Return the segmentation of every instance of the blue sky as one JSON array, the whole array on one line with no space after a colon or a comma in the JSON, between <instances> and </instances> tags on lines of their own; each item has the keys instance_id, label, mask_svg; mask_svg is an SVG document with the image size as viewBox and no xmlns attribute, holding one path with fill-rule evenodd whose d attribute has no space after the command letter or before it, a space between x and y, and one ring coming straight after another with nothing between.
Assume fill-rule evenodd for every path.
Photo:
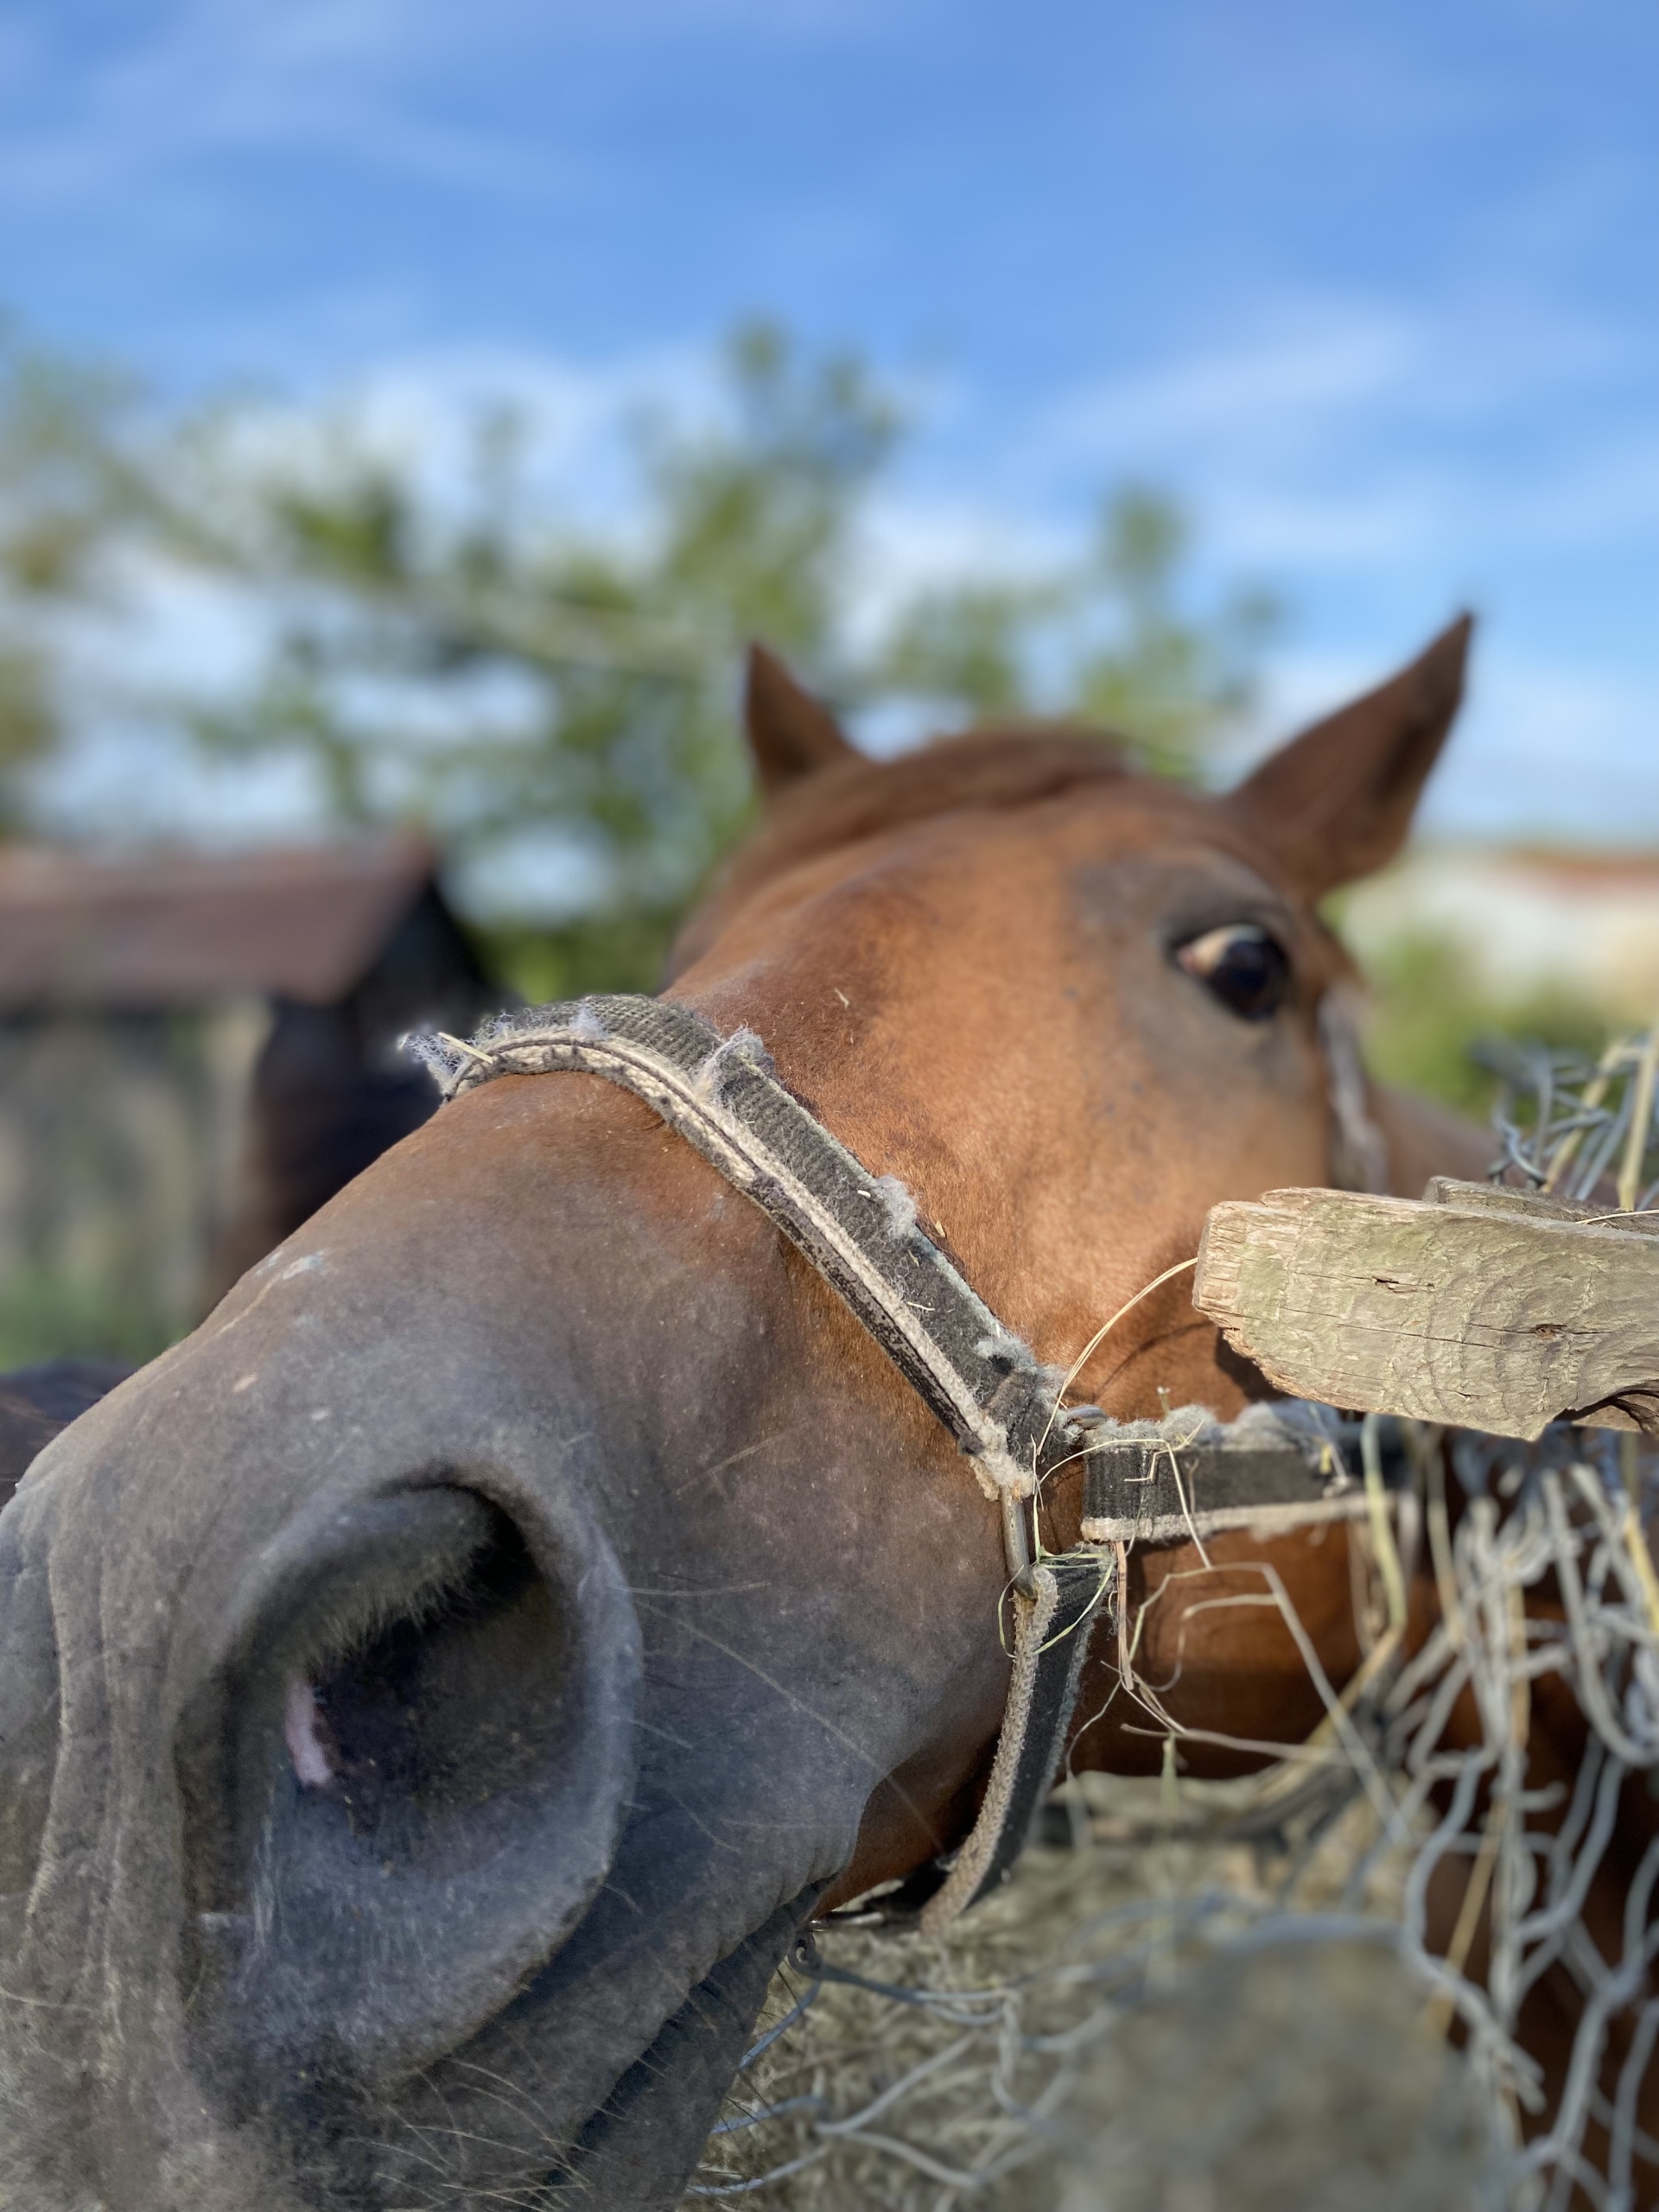
<instances>
[{"instance_id":1,"label":"blue sky","mask_svg":"<svg viewBox=\"0 0 1659 2212\"><path fill-rule=\"evenodd\" d=\"M38 333L132 361L171 394L251 375L301 395L365 394L434 426L461 394L497 382L537 393L563 421L568 471L601 485L607 442L639 392L695 386L709 344L741 313L771 310L812 337L855 343L914 391L924 421L872 534L871 585L930 566L1043 556L1081 531L1101 486L1128 474L1170 485L1193 509L1210 571L1266 577L1295 610L1273 665L1270 715L1282 726L1396 663L1465 601L1485 617L1471 714L1433 803L1439 826L1627 840L1659 838L1659 11L1640 0L14 0L0 15L0 296Z\"/></svg>"}]
</instances>

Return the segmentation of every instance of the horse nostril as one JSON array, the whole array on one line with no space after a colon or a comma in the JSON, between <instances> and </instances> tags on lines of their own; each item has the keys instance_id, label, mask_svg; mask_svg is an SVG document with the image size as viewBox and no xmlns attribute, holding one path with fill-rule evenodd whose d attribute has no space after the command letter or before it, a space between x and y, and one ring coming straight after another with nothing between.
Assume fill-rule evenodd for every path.
<instances>
[{"instance_id":1,"label":"horse nostril","mask_svg":"<svg viewBox=\"0 0 1659 2212\"><path fill-rule=\"evenodd\" d=\"M613 1554L587 1524L543 1529L535 1549L518 1522L478 1491L448 1482L365 1498L292 1529L239 1603L223 1655L187 1708L178 1742L189 1897L196 1934L182 1966L197 2018L232 2018L235 2043L306 2069L320 2024L368 2070L407 2066L442 2045L474 2005L502 2001L556 1948L605 1874L626 1800L639 1656L637 1624Z\"/></svg>"},{"instance_id":2,"label":"horse nostril","mask_svg":"<svg viewBox=\"0 0 1659 2212\"><path fill-rule=\"evenodd\" d=\"M342 1822L383 1868L463 1866L487 1842L478 1828L493 1826L524 1791L544 1791L581 1729L580 1691L569 1611L534 1565L518 1532L505 1517L471 1499L471 1515L447 1571L377 1606L378 1617L353 1632L340 1626L341 1602L326 1585L300 1617L302 1636L315 1616L322 1637L301 1669L283 1675L283 1740L299 1798L272 1815L310 1822L321 1834ZM266 1757L257 1731L249 1756L257 1770ZM332 1802L307 1812L304 1802L326 1792Z\"/></svg>"},{"instance_id":3,"label":"horse nostril","mask_svg":"<svg viewBox=\"0 0 1659 2212\"><path fill-rule=\"evenodd\" d=\"M340 1517L325 1546L273 1592L244 1656L232 1667L202 1786L231 1816L209 1910L221 1909L252 1884L258 1859L332 1866L342 1884L366 1858L382 1872L454 1870L486 1849L505 1802L551 1789L581 1731L580 1669L573 1664L573 1621L511 1520L475 1495L448 1485L370 1501Z\"/></svg>"}]
</instances>

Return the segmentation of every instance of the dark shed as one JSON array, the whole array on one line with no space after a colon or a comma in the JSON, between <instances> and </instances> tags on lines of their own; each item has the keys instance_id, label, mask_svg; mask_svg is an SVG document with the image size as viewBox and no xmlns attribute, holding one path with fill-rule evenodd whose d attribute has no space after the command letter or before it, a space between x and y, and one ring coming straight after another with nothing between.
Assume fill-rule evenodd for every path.
<instances>
[{"instance_id":1,"label":"dark shed","mask_svg":"<svg viewBox=\"0 0 1659 2212\"><path fill-rule=\"evenodd\" d=\"M189 1323L240 1273L433 1109L431 1084L397 1049L402 1034L424 1024L466 1031L494 1001L467 939L443 899L429 848L397 837L336 846L212 855L178 849L118 858L24 849L0 854L0 1363L67 1349L144 1353Z\"/></svg>"}]
</instances>

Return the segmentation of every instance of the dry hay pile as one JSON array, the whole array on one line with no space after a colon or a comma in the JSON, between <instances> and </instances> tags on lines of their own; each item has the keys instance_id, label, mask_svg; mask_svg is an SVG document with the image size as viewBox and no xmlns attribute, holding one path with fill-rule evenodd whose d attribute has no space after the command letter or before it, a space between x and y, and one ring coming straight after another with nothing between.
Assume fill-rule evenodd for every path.
<instances>
[{"instance_id":1,"label":"dry hay pile","mask_svg":"<svg viewBox=\"0 0 1659 2212\"><path fill-rule=\"evenodd\" d=\"M939 1942L864 1933L822 1939L823 1957L877 1981L897 1974L912 2003L847 1984L824 1984L806 2012L748 2071L709 2152L696 2195L756 2194L763 2204L822 2208L1050 2207L1070 2212L1265 2212L1323 2205L1469 2212L1503 2201L1490 2183L1498 2148L1464 2070L1421 2025L1422 1991L1386 1952L1312 1915L1293 1940L1250 1941L1262 1897L1248 1853L1180 1844L1030 1852L1007 1890Z\"/></svg>"},{"instance_id":2,"label":"dry hay pile","mask_svg":"<svg viewBox=\"0 0 1659 2212\"><path fill-rule=\"evenodd\" d=\"M1361 1676L1309 1744L1248 1783L1159 1783L1080 1777L1045 1818L1072 1847L1031 1849L1005 1890L937 1941L875 1928L833 1928L777 1979L757 2040L696 2176L687 2204L751 2196L769 2212L948 2212L958 2205L1037 2212L1566 2212L1575 2178L1600 2212L1633 2212L1636 2153L1659 2158L1635 2129L1635 2091L1659 2034L1659 2002L1647 1994L1656 1845L1631 1885L1624 1955L1609 1964L1587 1940L1579 1916L1586 1887L1606 1849L1622 1781L1659 1763L1659 1597L1631 1502L1638 1474L1630 1440L1567 1430L1530 1447L1463 1436L1452 1445L1471 1506L1451 1532L1433 1438L1420 1434L1421 1486L1381 1529L1362 1603L1371 1650ZM1536 2069L1512 2037L1522 1997L1553 1961L1576 1975L1586 2006L1563 2107L1541 2139L1523 2142L1519 2112L1539 2106ZM1524 1761L1534 1681L1553 1674L1569 1682L1592 1726L1588 1752L1569 1800L1527 1795ZM1425 1945L1429 1878L1449 1854L1472 1871L1449 1961ZM1443 1617L1421 1649L1407 1656L1399 1592L1420 1555L1439 1580ZM1622 2013L1636 2032L1631 2058L1609 2097L1598 2081L1608 2023ZM1469 1692L1479 1720L1473 1748L1446 1748L1446 1717ZM1462 1974L1481 1907L1489 1917L1491 1965L1480 1987ZM1529 1618L1522 1594L1549 1579L1567 1619ZM1592 2125L1610 2135L1609 2181L1586 2166L1582 2146ZM1126 1686L1157 1713L1155 1686Z\"/></svg>"}]
</instances>

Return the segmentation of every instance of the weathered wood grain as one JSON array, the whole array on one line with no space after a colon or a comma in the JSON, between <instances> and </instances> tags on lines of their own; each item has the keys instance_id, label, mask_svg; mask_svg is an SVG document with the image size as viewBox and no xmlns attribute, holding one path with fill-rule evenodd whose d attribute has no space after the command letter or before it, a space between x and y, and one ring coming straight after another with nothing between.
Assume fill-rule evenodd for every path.
<instances>
[{"instance_id":1,"label":"weathered wood grain","mask_svg":"<svg viewBox=\"0 0 1659 2212\"><path fill-rule=\"evenodd\" d=\"M1192 1301L1279 1389L1355 1410L1388 1412L1529 1439L1560 1417L1659 1431L1659 1241L1650 1224L1597 1220L1586 1207L1437 1179L1423 1203L1322 1189L1271 1192L1259 1204L1226 1203L1211 1209L1200 1249Z\"/></svg>"}]
</instances>

